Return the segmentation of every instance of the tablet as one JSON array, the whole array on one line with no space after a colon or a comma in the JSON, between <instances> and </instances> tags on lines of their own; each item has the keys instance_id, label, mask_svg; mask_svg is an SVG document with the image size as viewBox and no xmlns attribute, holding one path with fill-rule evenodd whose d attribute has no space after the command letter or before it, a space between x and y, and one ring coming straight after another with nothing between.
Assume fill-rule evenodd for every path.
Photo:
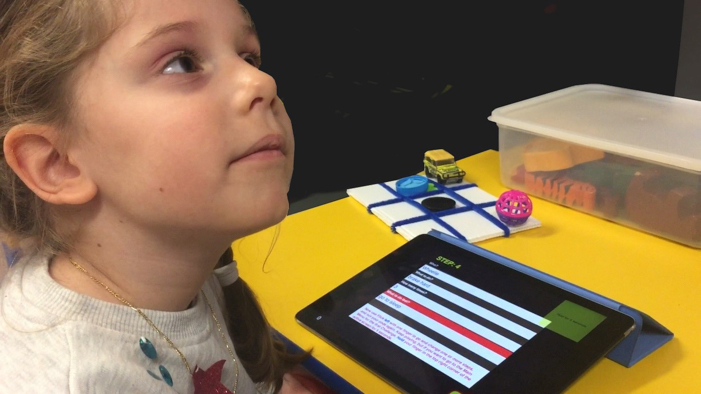
<instances>
[{"instance_id":1,"label":"tablet","mask_svg":"<svg viewBox=\"0 0 701 394\"><path fill-rule=\"evenodd\" d=\"M506 266L498 262L430 235L419 235L297 313L298 322L402 392L451 394L468 393L561 393L634 329L634 320L627 315Z\"/></svg>"}]
</instances>

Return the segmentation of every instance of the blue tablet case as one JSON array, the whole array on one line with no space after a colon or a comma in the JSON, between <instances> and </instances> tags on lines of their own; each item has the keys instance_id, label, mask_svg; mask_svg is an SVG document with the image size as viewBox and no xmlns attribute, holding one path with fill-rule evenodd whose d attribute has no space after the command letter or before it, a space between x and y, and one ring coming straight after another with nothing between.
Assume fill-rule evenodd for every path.
<instances>
[{"instance_id":1,"label":"blue tablet case","mask_svg":"<svg viewBox=\"0 0 701 394\"><path fill-rule=\"evenodd\" d=\"M635 329L614 348L608 353L606 357L626 367L630 367L655 350L673 338L673 333L646 314L628 306L602 296L598 294L542 272L447 234L436 230L431 230L428 234L445 241L536 278L621 312L632 317L636 325Z\"/></svg>"}]
</instances>

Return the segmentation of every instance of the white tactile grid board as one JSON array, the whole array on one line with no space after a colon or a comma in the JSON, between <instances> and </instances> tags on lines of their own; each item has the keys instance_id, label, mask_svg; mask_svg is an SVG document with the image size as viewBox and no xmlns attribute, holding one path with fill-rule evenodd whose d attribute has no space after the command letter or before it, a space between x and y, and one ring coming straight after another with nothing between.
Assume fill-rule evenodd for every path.
<instances>
[{"instance_id":1,"label":"white tactile grid board","mask_svg":"<svg viewBox=\"0 0 701 394\"><path fill-rule=\"evenodd\" d=\"M494 206L498 198L481 189L477 185L465 182L443 185L428 180L438 189L411 197L405 197L396 192L395 181L352 188L347 190L347 194L367 208L370 207L369 211L389 226L391 230L410 240L420 234L425 234L432 230L440 231L472 243L534 228L541 226L541 222L531 215L524 224L516 226L508 226L499 220ZM456 201L456 207L447 211L432 212L422 207L421 201L430 197L447 197Z\"/></svg>"}]
</instances>

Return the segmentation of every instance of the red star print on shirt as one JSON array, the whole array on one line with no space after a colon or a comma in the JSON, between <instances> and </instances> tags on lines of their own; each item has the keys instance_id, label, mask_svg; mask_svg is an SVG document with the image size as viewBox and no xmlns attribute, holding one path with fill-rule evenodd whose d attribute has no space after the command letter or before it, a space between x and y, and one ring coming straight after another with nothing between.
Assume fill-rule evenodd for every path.
<instances>
[{"instance_id":1,"label":"red star print on shirt","mask_svg":"<svg viewBox=\"0 0 701 394\"><path fill-rule=\"evenodd\" d=\"M234 394L221 383L221 377L224 364L227 360L221 360L212 365L207 370L203 370L196 366L193 375L193 379L195 394Z\"/></svg>"}]
</instances>

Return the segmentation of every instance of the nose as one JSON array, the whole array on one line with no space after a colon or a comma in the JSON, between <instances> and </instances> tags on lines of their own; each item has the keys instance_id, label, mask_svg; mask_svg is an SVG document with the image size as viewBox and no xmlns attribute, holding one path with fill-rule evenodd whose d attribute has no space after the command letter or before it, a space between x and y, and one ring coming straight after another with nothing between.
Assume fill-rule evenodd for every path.
<instances>
[{"instance_id":1,"label":"nose","mask_svg":"<svg viewBox=\"0 0 701 394\"><path fill-rule=\"evenodd\" d=\"M234 106L236 110L242 113L246 113L256 111L275 110L279 105L277 95L277 86L273 77L257 68L247 63L233 70L236 75L234 78L237 82L234 88Z\"/></svg>"}]
</instances>

